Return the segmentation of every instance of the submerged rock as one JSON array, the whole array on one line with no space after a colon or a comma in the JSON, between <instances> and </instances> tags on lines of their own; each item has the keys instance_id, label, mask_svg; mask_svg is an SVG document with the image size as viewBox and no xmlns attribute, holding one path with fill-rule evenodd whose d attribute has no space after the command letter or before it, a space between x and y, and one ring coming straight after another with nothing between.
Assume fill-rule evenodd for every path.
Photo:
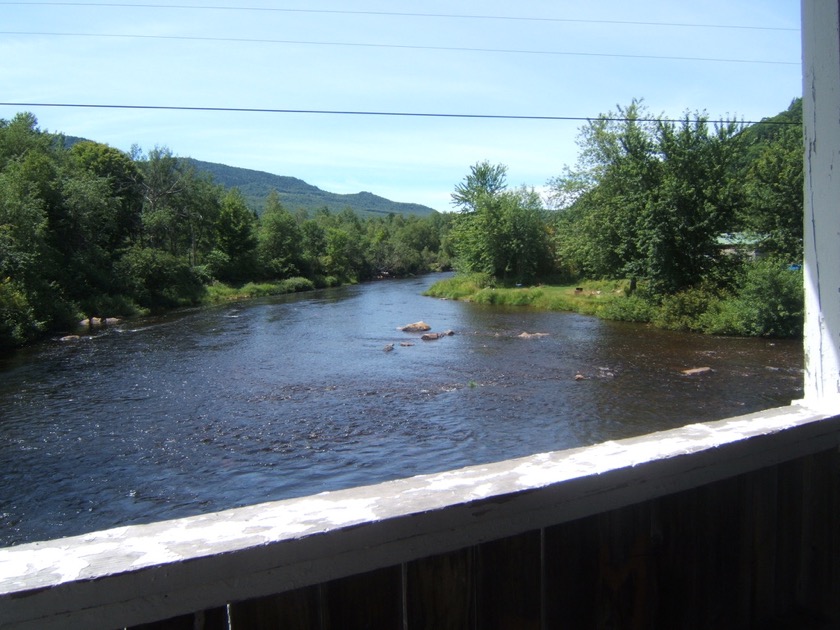
<instances>
[{"instance_id":1,"label":"submerged rock","mask_svg":"<svg viewBox=\"0 0 840 630\"><path fill-rule=\"evenodd\" d=\"M712 368L708 367L696 367L698 368L693 368L682 370L682 374L687 375L694 375L706 373L712 371Z\"/></svg>"},{"instance_id":2,"label":"submerged rock","mask_svg":"<svg viewBox=\"0 0 840 630\"><path fill-rule=\"evenodd\" d=\"M518 337L523 339L538 338L548 336L548 333L534 333L522 332L522 333L518 335Z\"/></svg>"},{"instance_id":3,"label":"submerged rock","mask_svg":"<svg viewBox=\"0 0 840 630\"><path fill-rule=\"evenodd\" d=\"M121 320L119 318L111 317L102 318L96 317L83 319L79 322L79 326L82 327L91 328L103 326L109 326L118 324Z\"/></svg>"},{"instance_id":4,"label":"submerged rock","mask_svg":"<svg viewBox=\"0 0 840 630\"><path fill-rule=\"evenodd\" d=\"M400 327L397 329L405 332L423 332L431 330L431 326L422 321L417 322Z\"/></svg>"}]
</instances>

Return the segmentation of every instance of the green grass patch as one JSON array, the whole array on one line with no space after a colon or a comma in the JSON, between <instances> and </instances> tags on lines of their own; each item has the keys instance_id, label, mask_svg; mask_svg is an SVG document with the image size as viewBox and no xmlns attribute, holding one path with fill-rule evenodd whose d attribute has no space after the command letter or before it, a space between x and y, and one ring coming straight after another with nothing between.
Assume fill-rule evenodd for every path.
<instances>
[{"instance_id":1,"label":"green grass patch","mask_svg":"<svg viewBox=\"0 0 840 630\"><path fill-rule=\"evenodd\" d=\"M436 283L426 291L425 295L492 305L517 306L526 306L544 310L569 311L587 314L597 314L607 305L625 298L625 293L629 283L625 281L590 281L577 285L541 285L525 287L510 287L498 286L491 277L479 274L466 276L458 276ZM615 307L608 312L619 312ZM615 319L626 319L630 316L623 316Z\"/></svg>"},{"instance_id":2,"label":"green grass patch","mask_svg":"<svg viewBox=\"0 0 840 630\"><path fill-rule=\"evenodd\" d=\"M424 292L424 295L440 298L459 300L470 300L483 289L496 285L493 278L486 274L467 274L459 275L435 283Z\"/></svg>"},{"instance_id":3,"label":"green grass patch","mask_svg":"<svg viewBox=\"0 0 840 630\"><path fill-rule=\"evenodd\" d=\"M207 287L207 294L205 299L206 303L219 303L260 297L264 297L312 290L316 288L314 283L309 278L295 277L274 282L248 283L240 287L235 287L219 282L215 282Z\"/></svg>"}]
</instances>

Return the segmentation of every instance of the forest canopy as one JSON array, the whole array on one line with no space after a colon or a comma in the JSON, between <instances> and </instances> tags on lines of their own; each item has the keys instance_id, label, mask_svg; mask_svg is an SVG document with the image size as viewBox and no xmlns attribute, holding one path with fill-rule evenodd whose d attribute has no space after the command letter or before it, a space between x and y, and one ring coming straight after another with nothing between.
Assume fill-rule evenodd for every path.
<instances>
[{"instance_id":1,"label":"forest canopy","mask_svg":"<svg viewBox=\"0 0 840 630\"><path fill-rule=\"evenodd\" d=\"M509 188L506 165L477 162L451 195L456 212L423 216L394 214L364 219L349 209L335 213L323 208L314 212L285 207L277 194L270 194L259 217L238 188L227 189L164 147L128 153L88 140L66 147L61 136L40 130L35 116L26 112L0 122L0 350L16 347L52 332L74 329L82 318L122 316L196 304L226 286L251 287L250 293L303 289L454 268L498 287L589 280L626 281L625 300L604 302L599 315L703 332L779 336L799 334L802 316L803 151L801 99L795 99L784 113L749 126L733 121L711 122L704 112L686 113L679 121L652 115L640 100L591 120L580 130L578 163L549 181L547 197L528 187Z\"/></svg>"},{"instance_id":2,"label":"forest canopy","mask_svg":"<svg viewBox=\"0 0 840 630\"><path fill-rule=\"evenodd\" d=\"M83 141L66 148L60 136L40 130L35 116L24 112L9 120L0 120L0 349L18 346L50 332L73 330L83 318L122 316L200 303L220 283L238 286L251 282L268 282L290 291L389 276L401 276L449 267L444 244L449 218L437 213L423 217L397 214L362 219L349 209L334 214L325 208L312 212L284 207L276 194L270 195L262 215L255 215L238 189L226 189L163 146L128 154L97 142Z\"/></svg>"},{"instance_id":3,"label":"forest canopy","mask_svg":"<svg viewBox=\"0 0 840 630\"><path fill-rule=\"evenodd\" d=\"M505 165L477 162L451 195L458 210L450 235L455 267L464 273L483 274L487 279L478 285L528 285L539 281L626 280L629 300L611 302L600 314L618 319L649 321L668 327L718 333L786 336L800 333L802 316L803 163L802 102L797 98L784 113L748 127L735 121L711 122L703 112L686 113L679 121L651 114L640 100L598 117L580 129L578 163L548 182L549 194L545 204L532 189L508 190Z\"/></svg>"}]
</instances>

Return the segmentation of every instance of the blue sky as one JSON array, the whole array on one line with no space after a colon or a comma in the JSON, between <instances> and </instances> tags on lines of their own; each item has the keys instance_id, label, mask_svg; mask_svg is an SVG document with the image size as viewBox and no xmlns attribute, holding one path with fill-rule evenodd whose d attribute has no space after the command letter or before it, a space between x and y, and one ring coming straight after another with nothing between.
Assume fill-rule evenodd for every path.
<instances>
[{"instance_id":1,"label":"blue sky","mask_svg":"<svg viewBox=\"0 0 840 630\"><path fill-rule=\"evenodd\" d=\"M641 98L652 113L676 118L688 111L703 110L710 116L755 120L778 113L801 94L799 4L797 0L709 0L687 3L670 0L597 0L585 3L560 0L409 2L402 0L290 0L286 2L207 0L133 4L0 2L0 103L57 103L534 116L594 117ZM368 191L399 201L422 203L443 211L450 209L450 194L476 161L507 164L509 184L540 187L577 159L576 137L583 121L554 121L0 106L0 118L9 119L20 111L33 111L42 129L90 138L118 148L167 146L177 155L297 177L333 193Z\"/></svg>"}]
</instances>

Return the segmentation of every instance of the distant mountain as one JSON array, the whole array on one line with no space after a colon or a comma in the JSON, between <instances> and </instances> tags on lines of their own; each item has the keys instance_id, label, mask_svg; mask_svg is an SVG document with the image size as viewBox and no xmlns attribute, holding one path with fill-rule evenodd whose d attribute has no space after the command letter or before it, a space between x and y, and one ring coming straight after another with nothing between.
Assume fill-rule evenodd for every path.
<instances>
[{"instance_id":1,"label":"distant mountain","mask_svg":"<svg viewBox=\"0 0 840 630\"><path fill-rule=\"evenodd\" d=\"M238 188L250 206L259 212L264 207L265 201L271 190L276 190L284 206L291 211L302 209L313 211L325 207L332 212L340 212L348 207L361 216L371 215L406 214L424 216L435 213L434 209L418 204L395 202L368 192L363 192L352 194L338 194L325 191L294 177L276 175L265 172L235 167L188 158L184 158L185 162L191 165L199 172L209 173L216 182L228 188Z\"/></svg>"},{"instance_id":2,"label":"distant mountain","mask_svg":"<svg viewBox=\"0 0 840 630\"><path fill-rule=\"evenodd\" d=\"M276 190L284 207L293 212L302 209L313 211L326 207L333 213L349 208L361 216L378 216L392 214L402 214L424 216L434 214L436 210L419 204L395 202L369 192L361 192L353 194L340 194L327 192L294 177L276 175L264 172L197 160L192 158L180 158L198 171L210 174L215 182L227 188L239 188L251 208L260 213L264 207L265 202L271 190ZM62 139L66 148L86 139L79 137L64 135Z\"/></svg>"}]
</instances>

